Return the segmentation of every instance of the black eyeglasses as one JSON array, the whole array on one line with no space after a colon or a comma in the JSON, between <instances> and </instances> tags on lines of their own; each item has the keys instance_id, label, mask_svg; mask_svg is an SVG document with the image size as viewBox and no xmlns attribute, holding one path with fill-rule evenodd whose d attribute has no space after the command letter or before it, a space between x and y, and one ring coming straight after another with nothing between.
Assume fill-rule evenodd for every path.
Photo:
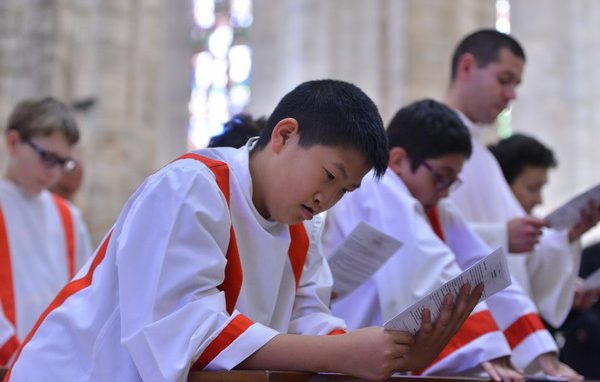
<instances>
[{"instance_id":1,"label":"black eyeglasses","mask_svg":"<svg viewBox=\"0 0 600 382\"><path fill-rule=\"evenodd\" d=\"M449 176L443 175L434 170L434 169L431 165L424 161L420 163L432 174L435 179L435 187L437 191L447 190L452 191L459 187L462 183L461 179L456 176L451 177Z\"/></svg>"},{"instance_id":2,"label":"black eyeglasses","mask_svg":"<svg viewBox=\"0 0 600 382\"><path fill-rule=\"evenodd\" d=\"M75 159L67 158L63 158L40 147L28 139L23 141L28 144L38 154L43 165L49 169L54 167L59 166L63 172L68 172L72 170L76 165Z\"/></svg>"}]
</instances>

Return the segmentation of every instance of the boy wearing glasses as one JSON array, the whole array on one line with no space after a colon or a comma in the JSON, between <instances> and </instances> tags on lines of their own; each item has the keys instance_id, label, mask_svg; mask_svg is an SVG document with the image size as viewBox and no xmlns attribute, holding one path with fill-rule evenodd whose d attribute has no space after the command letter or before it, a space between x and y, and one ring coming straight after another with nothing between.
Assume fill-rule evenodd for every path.
<instances>
[{"instance_id":1,"label":"boy wearing glasses","mask_svg":"<svg viewBox=\"0 0 600 382\"><path fill-rule=\"evenodd\" d=\"M60 101L50 98L36 100L24 100L17 105L9 118L5 134L8 161L4 176L0 181L0 300L2 311L0 315L0 328L7 328L0 332L0 365L6 366L17 347L32 327L39 316L60 289L70 280L91 254L91 250L87 229L77 208L65 200L47 191L64 174L73 169L75 163L71 158L71 150L79 138L78 127L68 108Z\"/></svg>"},{"instance_id":2,"label":"boy wearing glasses","mask_svg":"<svg viewBox=\"0 0 600 382\"><path fill-rule=\"evenodd\" d=\"M388 127L389 159L387 170L379 184L366 175L359 190L347 196L328 212L324 234L325 254L331 254L360 221L364 221L381 231L403 242L403 246L366 282L350 294L334 302L332 312L346 320L350 329L383 323L442 284L449 280L492 251L469 228L457 210L446 198L452 189L460 185L459 172L471 153L471 144L468 129L451 109L434 100L422 100L401 109L395 116ZM519 366L525 366L541 353L554 350L555 346L549 333L542 328L529 324L539 322L534 305L518 287L512 285L477 306L460 330L432 364L422 371L426 374L450 375L485 371L493 380L522 380L520 373L513 367L510 359L511 349L516 344L524 344L512 354L512 362Z\"/></svg>"}]
</instances>

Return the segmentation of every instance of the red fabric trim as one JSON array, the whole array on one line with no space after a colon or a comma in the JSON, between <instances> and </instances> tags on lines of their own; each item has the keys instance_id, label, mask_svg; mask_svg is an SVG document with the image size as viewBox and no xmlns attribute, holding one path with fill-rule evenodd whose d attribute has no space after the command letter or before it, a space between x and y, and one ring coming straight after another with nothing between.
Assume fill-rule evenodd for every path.
<instances>
[{"instance_id":1,"label":"red fabric trim","mask_svg":"<svg viewBox=\"0 0 600 382\"><path fill-rule=\"evenodd\" d=\"M17 350L20 344L18 340L14 334L13 336L6 341L0 348L0 366L6 367L12 356Z\"/></svg>"},{"instance_id":2,"label":"red fabric trim","mask_svg":"<svg viewBox=\"0 0 600 382\"><path fill-rule=\"evenodd\" d=\"M427 368L416 373L419 374L428 368L429 368L449 355L476 339L488 333L499 331L499 329L495 321L488 310L484 310L479 312L475 313L468 317L456 334L431 364Z\"/></svg>"},{"instance_id":3,"label":"red fabric trim","mask_svg":"<svg viewBox=\"0 0 600 382\"><path fill-rule=\"evenodd\" d=\"M504 331L505 336L512 350L515 348L528 336L535 331L545 330L545 326L538 315L534 313L530 313L519 318Z\"/></svg>"},{"instance_id":4,"label":"red fabric trim","mask_svg":"<svg viewBox=\"0 0 600 382\"><path fill-rule=\"evenodd\" d=\"M326 335L335 335L346 334L347 332L345 330L341 329L335 329L333 330L329 333Z\"/></svg>"},{"instance_id":5,"label":"red fabric trim","mask_svg":"<svg viewBox=\"0 0 600 382\"><path fill-rule=\"evenodd\" d=\"M61 197L55 194L52 194L53 200L58 210L65 234L65 238L67 253L68 276L69 280L73 278L75 274L75 239L73 219L71 213L70 208L67 201Z\"/></svg>"},{"instance_id":6,"label":"red fabric trim","mask_svg":"<svg viewBox=\"0 0 600 382\"><path fill-rule=\"evenodd\" d=\"M193 366L194 369L203 369L236 339L244 333L253 323L250 319L241 314L237 314L227 325L211 343L207 346Z\"/></svg>"},{"instance_id":7,"label":"red fabric trim","mask_svg":"<svg viewBox=\"0 0 600 382\"><path fill-rule=\"evenodd\" d=\"M296 283L296 287L298 287L308 251L309 245L309 239L304 226L302 223L298 223L289 227L291 238L291 243L288 252L289 257Z\"/></svg>"},{"instance_id":8,"label":"red fabric trim","mask_svg":"<svg viewBox=\"0 0 600 382\"><path fill-rule=\"evenodd\" d=\"M223 283L217 287L218 289L225 292L226 306L227 311L230 315L235 307L241 289L243 278L243 273L240 260L235 232L231 226L230 231L230 240L226 255L227 263L225 269L225 274ZM229 208L230 200L229 169L226 163L208 158L194 153L188 153L181 156L175 160L186 159L193 159L201 162L209 168L215 176L217 184L224 196Z\"/></svg>"},{"instance_id":9,"label":"red fabric trim","mask_svg":"<svg viewBox=\"0 0 600 382\"><path fill-rule=\"evenodd\" d=\"M229 314L233 313L241 289L243 278L243 274L235 234L232 226L230 229L230 241L226 255L227 263L225 269L225 277L223 283L217 288L225 292L226 304L226 309Z\"/></svg>"},{"instance_id":10,"label":"red fabric trim","mask_svg":"<svg viewBox=\"0 0 600 382\"><path fill-rule=\"evenodd\" d=\"M107 236L98 251L86 275L79 279L73 280L66 285L57 295L47 308L40 316L31 330L19 348L15 360L15 362L24 346L29 342L41 324L50 313L65 302L65 300L77 292L91 285L94 271L99 264L103 261L112 234L112 230ZM12 368L12 366L6 375L4 381L9 381Z\"/></svg>"},{"instance_id":11,"label":"red fabric trim","mask_svg":"<svg viewBox=\"0 0 600 382\"><path fill-rule=\"evenodd\" d=\"M14 296L10 250L7 231L1 207L0 208L0 301L2 304L2 309L7 320L15 327L16 323L16 313Z\"/></svg>"},{"instance_id":12,"label":"red fabric trim","mask_svg":"<svg viewBox=\"0 0 600 382\"><path fill-rule=\"evenodd\" d=\"M433 230L440 239L445 242L445 238L438 211L437 206L433 207L427 211L427 216L429 220Z\"/></svg>"}]
</instances>

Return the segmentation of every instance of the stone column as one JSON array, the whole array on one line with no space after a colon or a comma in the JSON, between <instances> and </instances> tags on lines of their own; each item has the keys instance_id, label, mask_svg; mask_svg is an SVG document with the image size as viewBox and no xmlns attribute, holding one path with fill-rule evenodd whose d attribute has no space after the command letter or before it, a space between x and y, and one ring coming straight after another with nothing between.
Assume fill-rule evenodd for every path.
<instances>
[{"instance_id":1,"label":"stone column","mask_svg":"<svg viewBox=\"0 0 600 382\"><path fill-rule=\"evenodd\" d=\"M187 2L166 3L159 1L125 2L115 1L100 1L97 11L98 25L94 42L97 52L96 91L98 102L94 129L89 132L85 155L89 167L85 192L88 197L84 206L93 233L97 240L113 223L127 198L139 185L143 179L179 154L186 150L187 124L187 101L190 89L189 81L191 70L191 45L187 44L187 38L191 29L191 12Z\"/></svg>"},{"instance_id":2,"label":"stone column","mask_svg":"<svg viewBox=\"0 0 600 382\"><path fill-rule=\"evenodd\" d=\"M341 79L355 83L373 98L386 122L400 106L421 97L441 97L448 81L450 54L458 38L475 27L493 26L495 14L494 4L475 0L446 1L438 0L376 0L357 0L303 1L285 0L277 2L255 0L255 21L251 33L253 51L252 98L250 111L257 114L268 114L283 94L302 81L311 79L329 77Z\"/></svg>"}]
</instances>

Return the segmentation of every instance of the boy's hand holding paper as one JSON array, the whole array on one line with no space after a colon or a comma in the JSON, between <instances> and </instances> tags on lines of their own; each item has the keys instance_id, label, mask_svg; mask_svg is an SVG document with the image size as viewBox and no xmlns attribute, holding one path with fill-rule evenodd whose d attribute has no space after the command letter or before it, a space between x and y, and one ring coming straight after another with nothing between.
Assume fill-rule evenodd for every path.
<instances>
[{"instance_id":1,"label":"boy's hand holding paper","mask_svg":"<svg viewBox=\"0 0 600 382\"><path fill-rule=\"evenodd\" d=\"M467 284L473 288L481 283L485 287L479 301L482 301L511 284L511 280L504 252L500 247L492 253L476 263L459 275L445 284L436 289L426 296L384 324L384 327L389 330L394 330L407 331L413 334L418 332L422 324L421 320L424 310L428 309L430 313L432 322L437 320L444 304L444 298L449 294L454 296L458 296L463 286Z\"/></svg>"},{"instance_id":2,"label":"boy's hand holding paper","mask_svg":"<svg viewBox=\"0 0 600 382\"><path fill-rule=\"evenodd\" d=\"M570 229L582 221L585 216L582 216L582 211L595 212L599 211L589 211L590 207L590 203L598 209L600 205L600 183L573 198L561 206L545 217L545 219L552 228L557 229ZM591 227L587 227L586 231ZM594 224L597 222L591 222Z\"/></svg>"}]
</instances>

